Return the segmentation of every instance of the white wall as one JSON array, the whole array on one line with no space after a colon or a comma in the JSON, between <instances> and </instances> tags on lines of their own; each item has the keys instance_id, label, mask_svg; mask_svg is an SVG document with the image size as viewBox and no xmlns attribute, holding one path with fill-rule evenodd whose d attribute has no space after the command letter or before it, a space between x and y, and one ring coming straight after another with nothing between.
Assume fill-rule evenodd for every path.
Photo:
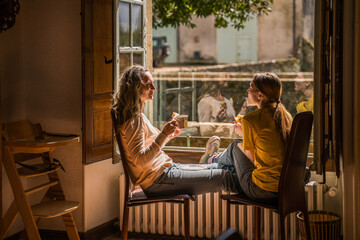
<instances>
[{"instance_id":1,"label":"white wall","mask_svg":"<svg viewBox=\"0 0 360 240\"><path fill-rule=\"evenodd\" d=\"M55 132L73 133L81 135L82 118L81 87L81 2L69 0L65 1L20 1L20 13L17 17L15 26L11 29L0 34L0 58L2 91L1 93L2 121L6 122L28 118L35 123L40 122L44 130ZM67 199L80 201L82 207L82 154L81 143L76 144L54 151L54 157L60 159L67 173L59 172L60 179ZM7 180L7 175L3 173L3 192L4 196L3 213L5 213L13 198L11 190ZM40 228L64 229L61 217L49 220L43 220L40 224ZM83 229L82 208L74 212L75 221L79 230ZM24 228L20 217L18 217L8 236ZM25 186L33 185L38 180L24 179ZM29 203L34 204L37 197L32 197Z\"/></svg>"},{"instance_id":2,"label":"white wall","mask_svg":"<svg viewBox=\"0 0 360 240\"><path fill-rule=\"evenodd\" d=\"M35 4L26 0L23 4L23 8L26 12L24 33L25 39L23 43L24 49L24 72L26 84L26 106L27 118L35 122L40 122L45 130L56 132L75 133L81 135L82 118L81 75L81 5L79 1L39 1ZM55 151L53 156L61 160L67 173L59 172L61 183L67 199L80 201L82 206L82 153L81 142ZM41 228L63 229L61 218L55 218L48 221L42 221ZM78 229L82 230L82 208L74 212L74 216Z\"/></svg>"},{"instance_id":3,"label":"white wall","mask_svg":"<svg viewBox=\"0 0 360 240\"><path fill-rule=\"evenodd\" d=\"M23 69L23 35L22 31L24 23L23 14L24 16L24 11L20 11L20 12L16 19L16 23L14 27L0 33L0 69L1 91L1 100L2 122L14 121L22 119L26 116L25 107L25 81L22 80L24 76Z\"/></svg>"},{"instance_id":4,"label":"white wall","mask_svg":"<svg viewBox=\"0 0 360 240\"><path fill-rule=\"evenodd\" d=\"M22 31L24 23L24 11L20 11L16 19L16 23L14 27L6 31L0 32L0 69L1 91L1 111L2 123L26 118L25 101L25 81L23 81L23 45L22 47L23 39L23 35ZM4 168L2 168L3 211L3 215L14 199L10 185ZM18 216L8 234L8 236L20 231L24 226L20 217Z\"/></svg>"},{"instance_id":5,"label":"white wall","mask_svg":"<svg viewBox=\"0 0 360 240\"><path fill-rule=\"evenodd\" d=\"M122 166L120 163L116 164L112 164L112 159L102 161L85 166L84 171L84 231L94 228L115 218L119 217L119 189L118 185L120 173L122 170Z\"/></svg>"},{"instance_id":6,"label":"white wall","mask_svg":"<svg viewBox=\"0 0 360 240\"><path fill-rule=\"evenodd\" d=\"M40 0L36 1L20 1L21 9L13 28L0 34L0 65L2 122L6 122L24 119L29 119L35 123L40 122L45 131L82 134L82 87L81 42L81 1L67 0L59 0L53 1ZM118 191L118 177L122 169L120 164L113 165L111 159L88 165L82 165L82 147L81 142L58 149L54 153L54 157L60 160L66 169L66 173L59 171L60 180L67 199L79 201L81 206L74 213L75 222L79 232L84 232L118 217L119 212ZM12 192L6 174L3 169L3 215L13 200ZM40 228L59 230L65 230L60 217L48 220L41 220ZM23 229L22 220L19 216L7 235L9 236ZM39 180L25 180L24 185L29 187L39 182ZM40 193L30 198L31 205L42 197Z\"/></svg>"}]
</instances>

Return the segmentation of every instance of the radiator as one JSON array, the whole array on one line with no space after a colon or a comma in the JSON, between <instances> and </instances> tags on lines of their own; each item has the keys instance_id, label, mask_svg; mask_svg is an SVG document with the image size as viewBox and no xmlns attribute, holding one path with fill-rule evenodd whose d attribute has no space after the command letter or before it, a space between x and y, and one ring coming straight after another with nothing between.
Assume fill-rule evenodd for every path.
<instances>
[{"instance_id":1,"label":"radiator","mask_svg":"<svg viewBox=\"0 0 360 240\"><path fill-rule=\"evenodd\" d=\"M147 205L132 207L130 208L128 232L133 232L166 235L176 235L174 236L184 235L183 214L182 204L174 203L156 203ZM220 199L220 193L208 193L195 196L197 201L190 201L190 236L202 238L214 238L226 230L226 201ZM231 227L235 227L245 239L253 240L254 220L254 210L252 206L235 205L231 205L230 216ZM279 216L266 209L261 209L261 223L262 233L265 240L276 239L280 239L279 220ZM306 186L306 194L308 210L323 210L324 200L324 185L316 185L314 186ZM298 225L296 219L296 213L292 213L286 219L286 226L287 239L299 239ZM120 230L122 227L122 219L124 202L125 176L121 175L119 179L120 207Z\"/></svg>"}]
</instances>

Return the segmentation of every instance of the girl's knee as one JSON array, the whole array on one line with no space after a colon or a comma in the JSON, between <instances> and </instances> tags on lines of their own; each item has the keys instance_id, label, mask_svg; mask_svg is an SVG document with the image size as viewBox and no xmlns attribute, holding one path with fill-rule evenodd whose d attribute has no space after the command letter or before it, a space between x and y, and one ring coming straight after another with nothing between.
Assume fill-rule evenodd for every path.
<instances>
[{"instance_id":1,"label":"girl's knee","mask_svg":"<svg viewBox=\"0 0 360 240\"><path fill-rule=\"evenodd\" d=\"M236 140L234 141L229 145L233 146L237 146L238 143L240 143L240 140Z\"/></svg>"},{"instance_id":2,"label":"girl's knee","mask_svg":"<svg viewBox=\"0 0 360 240\"><path fill-rule=\"evenodd\" d=\"M240 149L238 148L238 144L241 142L238 140L236 140L232 142L229 146L230 150L232 151L236 149Z\"/></svg>"},{"instance_id":3,"label":"girl's knee","mask_svg":"<svg viewBox=\"0 0 360 240\"><path fill-rule=\"evenodd\" d=\"M239 140L235 140L237 141L232 142L230 146L231 146L231 151L232 153L237 152L237 153L242 152L239 147L238 145L240 142Z\"/></svg>"}]
</instances>

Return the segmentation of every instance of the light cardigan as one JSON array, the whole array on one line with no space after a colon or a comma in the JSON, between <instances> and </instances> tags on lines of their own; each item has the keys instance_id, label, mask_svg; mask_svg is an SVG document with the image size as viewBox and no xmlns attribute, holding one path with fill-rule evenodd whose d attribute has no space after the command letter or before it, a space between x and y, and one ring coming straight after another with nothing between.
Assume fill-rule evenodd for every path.
<instances>
[{"instance_id":1,"label":"light cardigan","mask_svg":"<svg viewBox=\"0 0 360 240\"><path fill-rule=\"evenodd\" d=\"M220 101L215 100L212 96L206 96L201 99L198 104L198 114L200 125L200 134L204 136L220 135L221 136L232 136L234 129L233 124L226 126L227 125L214 124L214 122L217 122L217 115L220 109ZM233 102L232 98L228 99L224 97L224 102L226 102L227 110L227 119L223 122L233 122L235 119L235 111L233 106Z\"/></svg>"},{"instance_id":2,"label":"light cardigan","mask_svg":"<svg viewBox=\"0 0 360 240\"><path fill-rule=\"evenodd\" d=\"M119 128L121 139L123 143L131 180L134 185L139 185L144 189L148 188L164 171L168 167L172 166L173 161L169 156L164 153L161 149L169 140L167 136L152 125L145 115L141 113L137 119L129 120L123 124Z\"/></svg>"}]
</instances>

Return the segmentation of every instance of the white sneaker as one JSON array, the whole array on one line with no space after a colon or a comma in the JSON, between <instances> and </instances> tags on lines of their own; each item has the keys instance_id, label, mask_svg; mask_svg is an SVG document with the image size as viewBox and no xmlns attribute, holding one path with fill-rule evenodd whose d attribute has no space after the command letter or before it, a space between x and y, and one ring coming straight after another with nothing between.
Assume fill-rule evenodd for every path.
<instances>
[{"instance_id":1,"label":"white sneaker","mask_svg":"<svg viewBox=\"0 0 360 240\"><path fill-rule=\"evenodd\" d=\"M206 164L208 163L208 159L218 152L218 151L220 147L220 138L217 136L213 136L209 138L206 144L206 149L204 154L201 158L199 162L201 164Z\"/></svg>"}]
</instances>

